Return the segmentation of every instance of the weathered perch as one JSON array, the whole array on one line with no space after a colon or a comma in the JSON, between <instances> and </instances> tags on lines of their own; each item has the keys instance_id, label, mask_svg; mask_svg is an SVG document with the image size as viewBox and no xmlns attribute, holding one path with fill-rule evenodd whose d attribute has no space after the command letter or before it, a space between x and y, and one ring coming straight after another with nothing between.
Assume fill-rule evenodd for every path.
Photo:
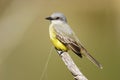
<instances>
[{"instance_id":1,"label":"weathered perch","mask_svg":"<svg viewBox=\"0 0 120 80\"><path fill-rule=\"evenodd\" d=\"M67 52L63 52L61 55L61 51L58 51L58 53L61 57L63 61L67 67L74 77L75 80L88 80L82 73L76 65L72 59Z\"/></svg>"}]
</instances>

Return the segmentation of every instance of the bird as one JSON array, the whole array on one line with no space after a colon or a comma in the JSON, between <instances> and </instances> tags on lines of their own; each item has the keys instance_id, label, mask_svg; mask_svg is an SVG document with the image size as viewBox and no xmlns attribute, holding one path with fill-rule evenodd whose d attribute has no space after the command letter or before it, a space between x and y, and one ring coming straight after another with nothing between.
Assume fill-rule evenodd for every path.
<instances>
[{"instance_id":1,"label":"bird","mask_svg":"<svg viewBox=\"0 0 120 80\"><path fill-rule=\"evenodd\" d=\"M101 69L103 68L101 64L94 58L92 56L88 51L84 48L79 39L74 32L70 26L68 25L67 20L64 14L59 12L56 12L50 15L50 16L45 18L45 19L50 21L49 32L50 39L54 46L56 50L61 52L61 54L64 52L68 52L70 50L81 58L84 56L86 57L93 63L98 67Z\"/></svg>"}]
</instances>

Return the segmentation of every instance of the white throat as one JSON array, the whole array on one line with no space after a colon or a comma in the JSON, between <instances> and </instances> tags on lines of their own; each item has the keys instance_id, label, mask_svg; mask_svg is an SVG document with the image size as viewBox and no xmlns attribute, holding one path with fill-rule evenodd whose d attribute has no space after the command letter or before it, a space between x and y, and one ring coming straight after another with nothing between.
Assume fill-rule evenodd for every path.
<instances>
[{"instance_id":1,"label":"white throat","mask_svg":"<svg viewBox=\"0 0 120 80\"><path fill-rule=\"evenodd\" d=\"M61 24L66 23L64 21L56 20L52 20L52 24Z\"/></svg>"}]
</instances>

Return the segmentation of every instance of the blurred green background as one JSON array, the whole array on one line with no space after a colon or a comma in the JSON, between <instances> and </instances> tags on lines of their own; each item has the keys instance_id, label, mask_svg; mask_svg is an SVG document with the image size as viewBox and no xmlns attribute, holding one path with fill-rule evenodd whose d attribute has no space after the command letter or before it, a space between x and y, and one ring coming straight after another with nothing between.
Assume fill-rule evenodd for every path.
<instances>
[{"instance_id":1,"label":"blurred green background","mask_svg":"<svg viewBox=\"0 0 120 80\"><path fill-rule=\"evenodd\" d=\"M49 39L48 26L50 23L44 19L48 16L50 15L54 12L60 12L64 13L67 17L68 21L69 24L76 33L82 43L93 56L102 64L104 68L101 70L99 69L90 62L85 58L81 59L71 52L70 53L71 56L77 65L86 77L90 80L120 80L120 71L119 73L120 67L120 12L120 1L118 0L68 0L13 0L0 0L0 80L40 80L41 75L45 66L52 45ZM48 67L42 80L73 80L73 78L71 74L67 69L63 62L54 49L52 51L51 57L48 64Z\"/></svg>"}]
</instances>

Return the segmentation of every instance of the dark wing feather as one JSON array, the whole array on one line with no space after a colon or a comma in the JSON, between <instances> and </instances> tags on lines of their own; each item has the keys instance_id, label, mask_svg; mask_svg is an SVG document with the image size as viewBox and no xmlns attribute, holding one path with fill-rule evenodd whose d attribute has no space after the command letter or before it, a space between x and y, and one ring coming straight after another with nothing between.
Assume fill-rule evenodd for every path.
<instances>
[{"instance_id":1,"label":"dark wing feather","mask_svg":"<svg viewBox=\"0 0 120 80\"><path fill-rule=\"evenodd\" d=\"M79 44L75 41L71 39L66 36L67 37L60 36L62 35L57 35L56 38L65 45L71 50L75 53L80 57L82 58L82 56L80 52L80 48Z\"/></svg>"}]
</instances>

